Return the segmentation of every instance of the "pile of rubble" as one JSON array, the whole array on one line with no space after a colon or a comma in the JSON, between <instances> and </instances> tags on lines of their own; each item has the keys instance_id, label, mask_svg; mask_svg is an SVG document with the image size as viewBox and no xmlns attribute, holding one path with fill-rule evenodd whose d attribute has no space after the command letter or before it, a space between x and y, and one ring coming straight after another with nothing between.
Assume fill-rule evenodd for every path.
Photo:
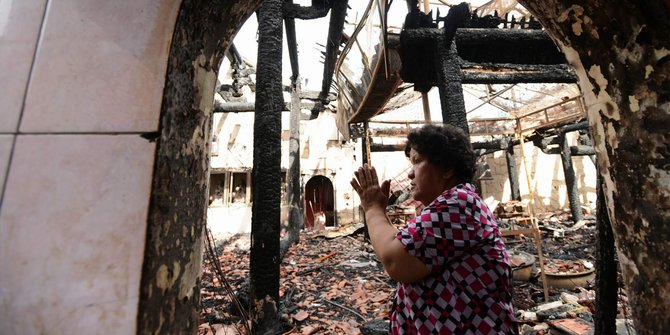
<instances>
[{"instance_id":1,"label":"pile of rubble","mask_svg":"<svg viewBox=\"0 0 670 335\"><path fill-rule=\"evenodd\" d=\"M385 332L395 284L385 273L369 243L365 242L363 230L357 225L324 232L302 231L300 242L289 250L281 265L280 295L284 321L287 325L286 334L376 334ZM584 223L577 226L572 222L568 209L551 213L542 213L537 216L546 273L569 278L568 284L552 282L548 276L548 299L545 299L541 275L534 238L523 234L506 237L506 245L510 255L525 254L531 257L520 261L511 256L515 272L513 287L513 301L521 335L561 334L580 335L594 334L593 315L596 307L593 274L595 266L595 217L586 212ZM231 324L240 324L241 320L233 311L231 299L221 291L221 284L211 268L211 260L207 260L203 269L202 288L202 334L230 334ZM248 290L248 266L249 248L248 235L218 242L219 260L230 284L236 292ZM497 213L502 230L527 227L530 223L526 218L527 208L519 203L498 205ZM621 330L618 334L635 334L630 325L630 310L625 291L620 288L617 311ZM524 276L517 276L520 270L528 271Z\"/></svg>"}]
</instances>

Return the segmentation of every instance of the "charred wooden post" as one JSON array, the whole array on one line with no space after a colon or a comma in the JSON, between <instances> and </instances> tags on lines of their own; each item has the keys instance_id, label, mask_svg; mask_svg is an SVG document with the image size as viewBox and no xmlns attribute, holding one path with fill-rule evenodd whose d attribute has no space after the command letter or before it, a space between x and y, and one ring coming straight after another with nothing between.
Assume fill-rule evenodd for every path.
<instances>
[{"instance_id":1,"label":"charred wooden post","mask_svg":"<svg viewBox=\"0 0 670 335\"><path fill-rule=\"evenodd\" d=\"M295 23L293 18L285 18L286 33L292 72L290 124L289 151L289 165L287 183L287 187L289 207L289 221L287 229L287 233L288 237L280 243L280 253L282 259L291 244L299 242L300 238L299 233L304 224L303 208L302 203L303 198L300 177L300 102L301 90L299 73L298 54L295 27Z\"/></svg>"},{"instance_id":2,"label":"charred wooden post","mask_svg":"<svg viewBox=\"0 0 670 335\"><path fill-rule=\"evenodd\" d=\"M362 139L361 146L362 144L362 163L365 164L371 164L370 159L370 155L371 149L369 133L369 126L368 122L364 122L363 125L363 129L364 133Z\"/></svg>"},{"instance_id":3,"label":"charred wooden post","mask_svg":"<svg viewBox=\"0 0 670 335\"><path fill-rule=\"evenodd\" d=\"M348 0L333 0L332 5L326 50L325 56L323 78L320 99L324 105L327 104L327 99L331 84L332 84L333 75L341 41L348 4ZM315 118L319 113L312 113L312 117Z\"/></svg>"},{"instance_id":4,"label":"charred wooden post","mask_svg":"<svg viewBox=\"0 0 670 335\"><path fill-rule=\"evenodd\" d=\"M596 242L596 289L596 309L594 315L595 334L616 334L616 321L618 301L618 274L615 244L612 228L605 203L605 195L603 191L602 177L598 176L596 185L597 189L596 222L597 229Z\"/></svg>"},{"instance_id":5,"label":"charred wooden post","mask_svg":"<svg viewBox=\"0 0 670 335\"><path fill-rule=\"evenodd\" d=\"M510 181L511 199L521 201L518 173L517 169L516 160L514 149L514 145L509 144L505 150L505 154L507 166L509 181Z\"/></svg>"},{"instance_id":6,"label":"charred wooden post","mask_svg":"<svg viewBox=\"0 0 670 335\"><path fill-rule=\"evenodd\" d=\"M561 158L568 195L569 203L572 215L572 219L575 223L583 220L583 216L581 206L581 202L579 198L579 191L577 186L575 173L572 162L572 158L570 150L570 146L566 138L565 134L560 134L559 137L561 152Z\"/></svg>"},{"instance_id":7,"label":"charred wooden post","mask_svg":"<svg viewBox=\"0 0 670 335\"><path fill-rule=\"evenodd\" d=\"M469 131L462 88L462 76L460 67L458 63L456 44L452 43L457 28L464 25L465 21L469 15L469 4L462 3L457 6L451 8L445 20L444 35L440 40L438 38L436 64L438 79L438 88L440 97L443 121L445 123L451 124L464 130L467 135Z\"/></svg>"},{"instance_id":8,"label":"charred wooden post","mask_svg":"<svg viewBox=\"0 0 670 335\"><path fill-rule=\"evenodd\" d=\"M443 123L451 124L464 130L468 135L469 132L461 82L462 74L455 58L455 45L445 45L445 43L439 43L438 47L440 50L438 60L438 89L440 97Z\"/></svg>"},{"instance_id":9,"label":"charred wooden post","mask_svg":"<svg viewBox=\"0 0 670 335\"><path fill-rule=\"evenodd\" d=\"M283 107L283 99L281 82L282 68L282 14L283 0L264 0L258 13L259 20L258 65L257 77L256 108L254 122L253 179L252 228L250 263L251 318L256 334L276 334L280 332L278 309L279 305L279 273L280 207L281 167L280 163L281 153L281 114Z\"/></svg>"},{"instance_id":10,"label":"charred wooden post","mask_svg":"<svg viewBox=\"0 0 670 335\"><path fill-rule=\"evenodd\" d=\"M297 82L299 75L299 68L298 53L296 33L295 22L295 18L285 18L284 23L286 31L287 42L289 54L290 63L292 72L291 81L292 79L291 92L295 92L295 83ZM299 101L300 93L298 89L298 103ZM292 102L295 99L291 99Z\"/></svg>"},{"instance_id":11,"label":"charred wooden post","mask_svg":"<svg viewBox=\"0 0 670 335\"><path fill-rule=\"evenodd\" d=\"M283 10L283 17L286 18L296 19L295 18L306 20L319 18L325 17L330 9L325 1L313 1L313 5L308 7L304 7L297 4L293 4L292 1L286 1Z\"/></svg>"}]
</instances>

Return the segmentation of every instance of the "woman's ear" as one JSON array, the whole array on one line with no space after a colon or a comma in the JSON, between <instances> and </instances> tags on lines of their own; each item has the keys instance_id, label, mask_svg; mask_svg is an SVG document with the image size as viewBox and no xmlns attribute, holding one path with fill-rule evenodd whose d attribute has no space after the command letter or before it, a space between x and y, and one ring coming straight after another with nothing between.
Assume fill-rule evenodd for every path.
<instances>
[{"instance_id":1,"label":"woman's ear","mask_svg":"<svg viewBox=\"0 0 670 335\"><path fill-rule=\"evenodd\" d=\"M445 182L450 182L453 180L454 176L454 170L455 169L451 168L445 171L444 170L442 177Z\"/></svg>"}]
</instances>

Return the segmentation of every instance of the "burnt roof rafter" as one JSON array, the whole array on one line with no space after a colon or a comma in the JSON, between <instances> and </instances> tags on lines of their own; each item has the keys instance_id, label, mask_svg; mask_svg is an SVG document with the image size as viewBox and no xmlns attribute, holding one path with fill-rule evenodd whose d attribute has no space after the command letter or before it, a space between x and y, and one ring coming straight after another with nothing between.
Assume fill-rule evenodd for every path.
<instances>
[{"instance_id":1,"label":"burnt roof rafter","mask_svg":"<svg viewBox=\"0 0 670 335\"><path fill-rule=\"evenodd\" d=\"M458 28L453 42L457 51L457 59L462 71L462 84L540 83L576 83L576 75L547 33L543 30L525 29L477 28ZM413 29L405 29L401 34L403 69L401 73L404 82L419 83L425 86L435 86L437 82L436 71L432 62L425 59L437 53L433 47L438 39L443 36L442 28L417 28Z\"/></svg>"},{"instance_id":2,"label":"burnt roof rafter","mask_svg":"<svg viewBox=\"0 0 670 335\"><path fill-rule=\"evenodd\" d=\"M348 7L348 0L312 0L312 5L308 7L304 7L293 3L293 0L286 0L283 7L283 15L287 28L287 41L291 59L292 75L292 80L295 81L299 75L299 66L297 56L297 42L295 36L295 30L294 19L301 19L306 20L324 17L330 12L330 19L327 39L325 40L324 65L322 84L320 95L321 104L325 105L329 102L330 89L333 79L334 70L343 36L344 25ZM313 113L311 118L315 118L318 114L319 109L312 109Z\"/></svg>"},{"instance_id":3,"label":"burnt roof rafter","mask_svg":"<svg viewBox=\"0 0 670 335\"><path fill-rule=\"evenodd\" d=\"M320 18L325 17L328 13L332 6L332 1L318 0L312 0L312 5L308 7L301 6L297 4L294 4L292 0L286 0L283 7L283 19L298 19L307 20Z\"/></svg>"}]
</instances>

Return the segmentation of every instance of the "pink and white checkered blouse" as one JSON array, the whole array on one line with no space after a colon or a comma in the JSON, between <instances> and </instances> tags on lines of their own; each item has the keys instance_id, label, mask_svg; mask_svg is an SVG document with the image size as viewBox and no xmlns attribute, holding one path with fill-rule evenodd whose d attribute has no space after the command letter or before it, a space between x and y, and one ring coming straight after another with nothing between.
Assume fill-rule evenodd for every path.
<instances>
[{"instance_id":1,"label":"pink and white checkered blouse","mask_svg":"<svg viewBox=\"0 0 670 335\"><path fill-rule=\"evenodd\" d=\"M472 185L465 183L445 191L395 236L404 244L409 254L420 259L430 271L429 276L415 283L398 283L391 323L392 334L515 334L513 319L514 314L511 295L511 266L496 222L488 207L476 193Z\"/></svg>"}]
</instances>

